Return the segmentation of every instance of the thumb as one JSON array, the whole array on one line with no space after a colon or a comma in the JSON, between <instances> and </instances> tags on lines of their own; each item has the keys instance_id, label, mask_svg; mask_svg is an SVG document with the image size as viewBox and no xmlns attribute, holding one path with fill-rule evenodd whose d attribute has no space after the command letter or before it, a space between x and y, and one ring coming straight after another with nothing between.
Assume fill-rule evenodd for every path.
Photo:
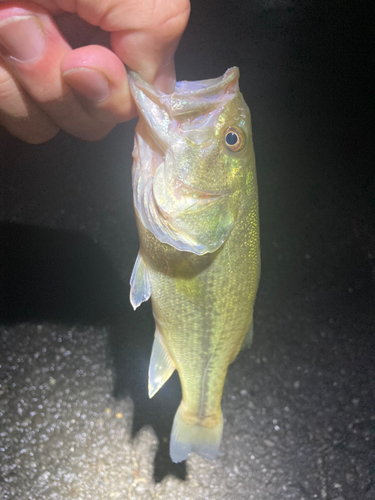
<instances>
[{"instance_id":1,"label":"thumb","mask_svg":"<svg viewBox=\"0 0 375 500\"><path fill-rule=\"evenodd\" d=\"M144 23L140 22L139 28L112 32L111 37L112 48L119 58L131 69L139 73L142 78L164 92L169 93L174 90L176 79L175 74L174 55L181 37L189 19L190 9L190 4L188 0L165 0L155 3L156 7L151 19Z\"/></svg>"}]
</instances>

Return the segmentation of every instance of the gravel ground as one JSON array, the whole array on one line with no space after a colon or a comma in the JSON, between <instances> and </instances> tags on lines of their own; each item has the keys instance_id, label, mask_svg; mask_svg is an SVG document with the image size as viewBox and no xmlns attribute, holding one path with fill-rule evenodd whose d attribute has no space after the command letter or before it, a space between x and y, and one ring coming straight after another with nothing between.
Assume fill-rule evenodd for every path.
<instances>
[{"instance_id":1,"label":"gravel ground","mask_svg":"<svg viewBox=\"0 0 375 500\"><path fill-rule=\"evenodd\" d=\"M214 78L236 63L241 69L241 88L252 111L259 180L263 273L255 315L255 339L251 349L242 352L229 370L223 401L225 424L220 457L212 463L192 454L186 463L174 464L169 460L168 441L173 417L181 396L176 374L151 401L147 395L147 370L153 335L153 322L149 303L133 313L128 300L128 283L138 246L131 200L130 171L134 123L120 125L100 143L86 143L61 134L45 145L27 146L8 136L1 137L0 201L2 260L0 355L0 499L105 500L109 499L248 500L375 500L374 261L375 257L373 160L368 147L370 110L366 82L354 77L366 66L367 14L336 3L259 0L253 3L193 2L192 18L176 57L179 79Z\"/></svg>"}]
</instances>

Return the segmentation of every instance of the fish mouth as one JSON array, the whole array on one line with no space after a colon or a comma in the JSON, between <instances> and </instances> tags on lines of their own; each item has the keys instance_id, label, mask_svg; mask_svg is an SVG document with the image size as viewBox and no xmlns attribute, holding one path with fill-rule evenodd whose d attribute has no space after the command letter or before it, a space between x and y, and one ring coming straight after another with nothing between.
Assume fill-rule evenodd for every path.
<instances>
[{"instance_id":1,"label":"fish mouth","mask_svg":"<svg viewBox=\"0 0 375 500\"><path fill-rule=\"evenodd\" d=\"M134 72L128 72L128 80L131 92L139 112L154 132L164 143L168 143L169 127L173 120L183 123L189 122L193 118L198 118L222 107L238 93L238 86L239 72L238 68L234 67L227 70L223 76L213 79L190 82L185 81L177 82L174 91L170 94L165 94L148 83L138 74Z\"/></svg>"}]
</instances>

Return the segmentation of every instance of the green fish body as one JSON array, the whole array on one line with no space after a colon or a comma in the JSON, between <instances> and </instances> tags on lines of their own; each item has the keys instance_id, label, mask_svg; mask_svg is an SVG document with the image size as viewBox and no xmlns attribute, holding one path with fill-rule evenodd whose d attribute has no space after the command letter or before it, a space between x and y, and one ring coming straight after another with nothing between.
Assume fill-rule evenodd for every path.
<instances>
[{"instance_id":1,"label":"green fish body","mask_svg":"<svg viewBox=\"0 0 375 500\"><path fill-rule=\"evenodd\" d=\"M260 274L258 203L255 163L249 111L238 88L238 68L231 68L220 78L197 82L178 82L174 94L164 94L145 82L135 73L130 73L129 82L140 116L136 129L133 170L134 203L141 248L131 277L131 301L134 309L151 296L156 328L149 370L149 396L153 396L176 369L180 377L183 398L174 420L170 444L171 459L175 462L185 460L191 451L213 460L218 454L223 428L221 401L228 365L234 361L247 335L246 343L251 343L253 310Z\"/></svg>"}]
</instances>

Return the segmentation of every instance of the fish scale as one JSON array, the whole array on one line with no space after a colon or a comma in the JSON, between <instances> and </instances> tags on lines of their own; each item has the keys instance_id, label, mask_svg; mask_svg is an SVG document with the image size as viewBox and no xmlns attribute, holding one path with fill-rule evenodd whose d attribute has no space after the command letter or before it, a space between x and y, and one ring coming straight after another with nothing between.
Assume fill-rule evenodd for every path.
<instances>
[{"instance_id":1,"label":"fish scale","mask_svg":"<svg viewBox=\"0 0 375 500\"><path fill-rule=\"evenodd\" d=\"M249 111L238 88L239 69L231 68L221 78L205 81L179 83L171 96L160 92L133 73L129 77L131 90L140 114L136 132L133 169L134 204L140 241L140 249L131 280L131 301L134 307L151 297L156 329L149 371L149 393L151 398L176 369L179 375L182 389L182 400L173 423L170 446L171 459L176 462L185 460L192 451L212 460L218 455L223 426L221 399L228 366L236 357L247 333L252 336L253 309L260 275L260 261L257 186Z\"/></svg>"}]
</instances>

